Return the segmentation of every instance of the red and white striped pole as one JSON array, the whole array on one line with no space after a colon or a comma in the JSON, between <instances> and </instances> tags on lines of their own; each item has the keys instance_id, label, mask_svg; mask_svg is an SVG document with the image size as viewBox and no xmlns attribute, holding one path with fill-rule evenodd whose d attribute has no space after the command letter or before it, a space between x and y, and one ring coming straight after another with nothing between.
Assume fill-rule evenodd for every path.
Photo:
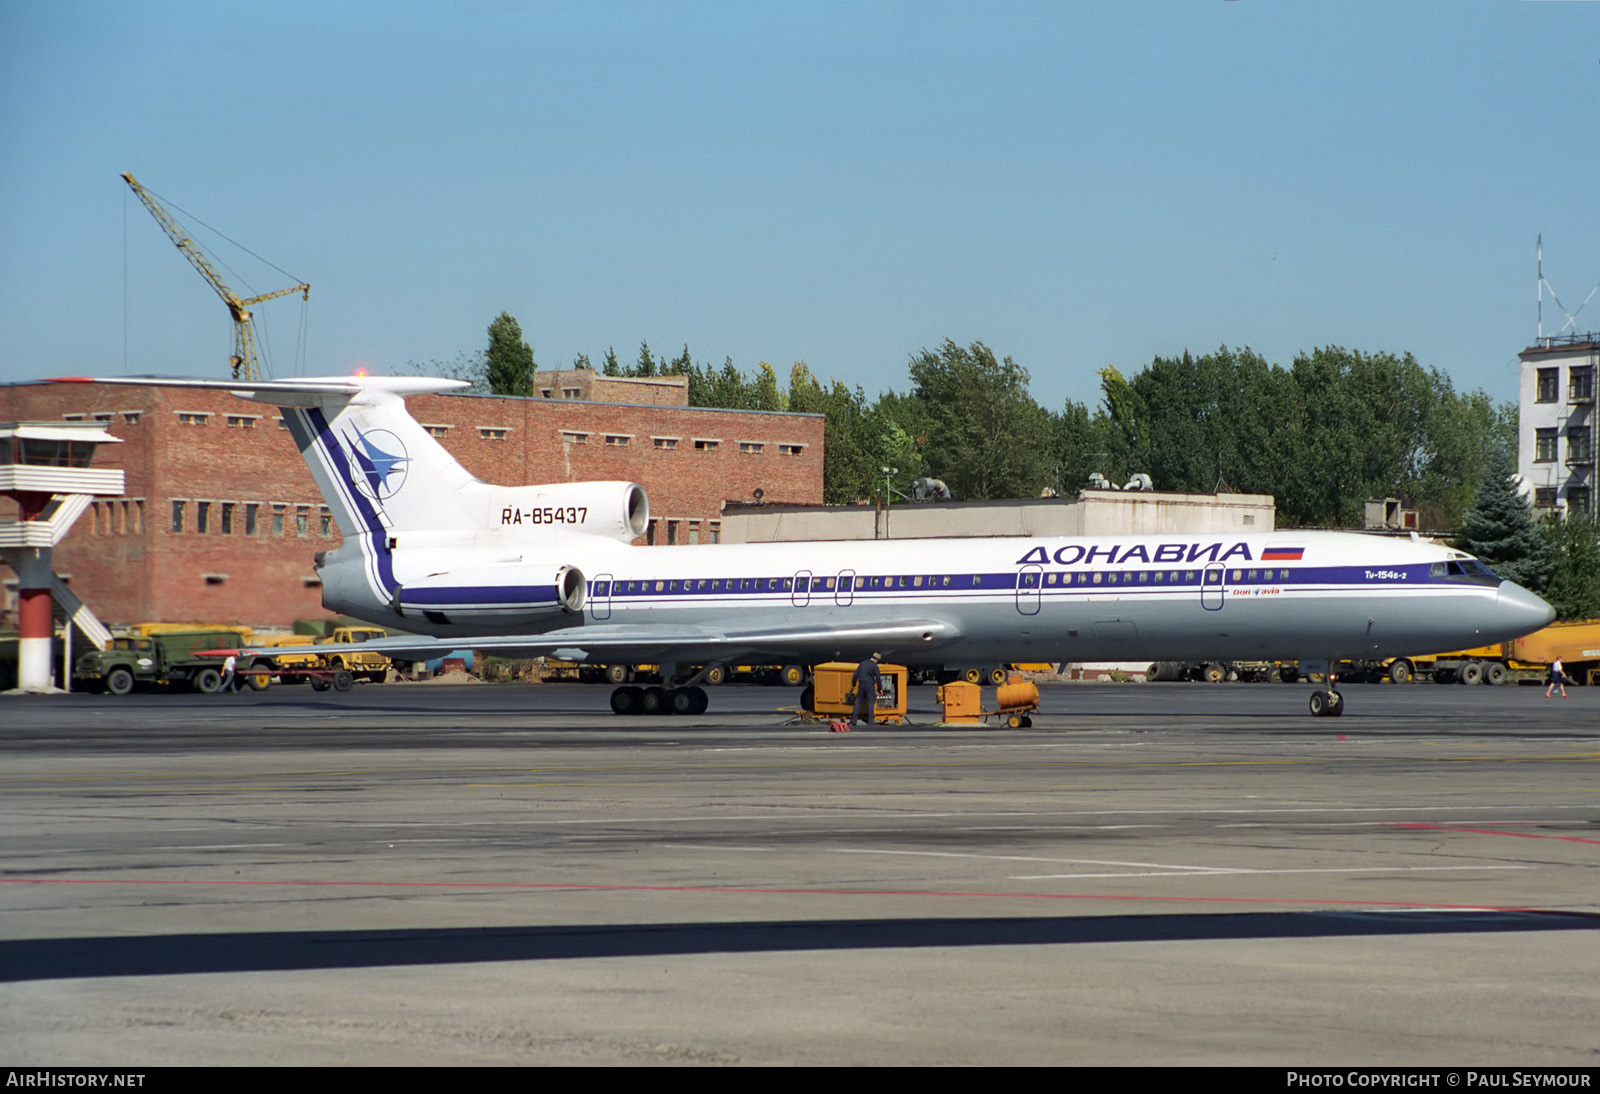
<instances>
[{"instance_id":1,"label":"red and white striped pole","mask_svg":"<svg viewBox=\"0 0 1600 1094\"><path fill-rule=\"evenodd\" d=\"M19 586L18 621L18 688L23 691L46 692L52 690L51 673L53 626L52 590L53 581L52 550L47 548L25 548L20 551L16 566ZM20 520L24 522L39 519L51 495L31 492L15 493L20 509Z\"/></svg>"}]
</instances>

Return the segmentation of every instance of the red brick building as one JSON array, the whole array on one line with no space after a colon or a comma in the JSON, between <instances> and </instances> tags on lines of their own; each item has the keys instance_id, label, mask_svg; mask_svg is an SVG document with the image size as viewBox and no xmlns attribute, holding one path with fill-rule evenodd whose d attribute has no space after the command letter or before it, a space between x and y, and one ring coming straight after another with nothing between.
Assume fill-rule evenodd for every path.
<instances>
[{"instance_id":1,"label":"red brick building","mask_svg":"<svg viewBox=\"0 0 1600 1094\"><path fill-rule=\"evenodd\" d=\"M269 627L323 614L311 555L337 545L341 536L275 408L212 391L79 385L21 384L0 386L0 420L96 419L125 444L103 446L96 464L125 470L127 497L97 501L56 551L56 567L81 598L106 621L227 622ZM817 504L822 501L823 417L814 415L587 402L567 398L431 395L409 399L410 411L475 477L500 484L616 479L639 482L650 495L652 520L646 543L716 543L723 501L748 500L758 488L772 502ZM14 576L5 570L7 609L16 596Z\"/></svg>"}]
</instances>

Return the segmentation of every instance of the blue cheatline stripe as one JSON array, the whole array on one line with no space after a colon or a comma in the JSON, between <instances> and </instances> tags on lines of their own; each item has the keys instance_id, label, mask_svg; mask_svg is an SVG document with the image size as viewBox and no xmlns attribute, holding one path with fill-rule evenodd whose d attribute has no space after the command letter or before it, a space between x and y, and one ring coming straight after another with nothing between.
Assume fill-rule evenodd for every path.
<instances>
[{"instance_id":1,"label":"blue cheatline stripe","mask_svg":"<svg viewBox=\"0 0 1600 1094\"><path fill-rule=\"evenodd\" d=\"M1246 576L1234 580L1231 565L1222 579L1204 582L1201 570L1191 579L1153 581L1154 574L1170 574L1173 570L1046 571L1025 573L1034 580L1019 585L1017 572L941 575L872 575L859 578L853 590L840 590L813 583L809 590L797 590L801 595L826 598L843 591L866 599L909 596L969 598L1021 592L1060 596L1191 593L1199 589L1251 589L1270 586L1296 591L1419 589L1494 588L1480 581L1430 577L1427 564L1378 570L1372 567L1297 568L1284 576L1267 576L1248 577L1251 567L1238 567ZM702 598L747 600L761 598L785 600L796 592L791 578L761 577L728 579L674 578L614 579L595 589L595 595L624 600ZM1087 575L1088 581L1060 580ZM1368 577L1369 572L1394 576ZM749 587L729 587L746 582ZM920 576L924 584L912 584Z\"/></svg>"},{"instance_id":2,"label":"blue cheatline stripe","mask_svg":"<svg viewBox=\"0 0 1600 1094\"><path fill-rule=\"evenodd\" d=\"M399 597L402 605L436 610L443 607L510 608L538 605L554 605L557 601L557 588L554 584L528 586L476 586L419 588L409 587L402 590Z\"/></svg>"}]
</instances>

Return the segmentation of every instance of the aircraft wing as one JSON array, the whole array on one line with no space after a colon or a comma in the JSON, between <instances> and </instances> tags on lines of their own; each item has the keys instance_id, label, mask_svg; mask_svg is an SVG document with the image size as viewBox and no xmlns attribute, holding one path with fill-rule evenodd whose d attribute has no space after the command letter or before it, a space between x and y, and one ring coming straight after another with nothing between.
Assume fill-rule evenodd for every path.
<instances>
[{"instance_id":1,"label":"aircraft wing","mask_svg":"<svg viewBox=\"0 0 1600 1094\"><path fill-rule=\"evenodd\" d=\"M592 625L532 634L447 638L396 636L362 642L293 647L294 651L313 650L320 654L361 651L377 653L404 660L430 660L464 648L507 657L555 656L563 660L610 663L726 663L734 661L811 662L842 657L856 659L875 649L891 658L940 647L959 637L956 627L945 621L912 619L845 626L807 626L716 628L640 624ZM282 647L241 648L243 655L270 656Z\"/></svg>"}]
</instances>

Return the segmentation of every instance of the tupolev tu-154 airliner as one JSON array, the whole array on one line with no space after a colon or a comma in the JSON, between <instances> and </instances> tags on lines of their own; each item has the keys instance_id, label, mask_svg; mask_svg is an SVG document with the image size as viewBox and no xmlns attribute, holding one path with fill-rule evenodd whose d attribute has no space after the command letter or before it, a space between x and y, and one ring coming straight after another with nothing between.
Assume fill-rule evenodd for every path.
<instances>
[{"instance_id":1,"label":"tupolev tu-154 airliner","mask_svg":"<svg viewBox=\"0 0 1600 1094\"><path fill-rule=\"evenodd\" d=\"M1377 658L1477 646L1531 633L1555 618L1544 599L1496 575L1469 554L1427 541L1330 532L1028 537L635 547L648 522L648 499L640 485L618 481L499 486L473 478L406 410L405 396L464 387L460 381L409 377L354 376L254 382L135 378L60 381L217 389L284 408L285 420L343 535L341 546L314 558L327 609L414 633L361 644L361 649L426 660L463 645L506 656L550 655L579 662L660 664L662 687L615 689L610 702L616 712L701 713L707 707L706 673L729 663L813 663L881 652L886 659L914 664L1012 661L1297 659L1308 672L1324 671L1342 658ZM1344 701L1331 681L1310 694L1313 715L1339 715Z\"/></svg>"}]
</instances>

